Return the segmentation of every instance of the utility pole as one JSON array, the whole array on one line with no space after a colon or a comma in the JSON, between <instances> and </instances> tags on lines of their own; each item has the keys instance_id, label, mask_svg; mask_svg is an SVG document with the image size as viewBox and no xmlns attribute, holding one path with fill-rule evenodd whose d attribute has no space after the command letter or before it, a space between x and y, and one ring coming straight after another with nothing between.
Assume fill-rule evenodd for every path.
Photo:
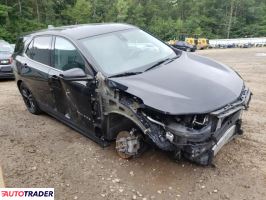
<instances>
[{"instance_id":1,"label":"utility pole","mask_svg":"<svg viewBox=\"0 0 266 200\"><path fill-rule=\"evenodd\" d=\"M38 22L40 22L40 16L39 9L38 0L34 1L36 2L36 9Z\"/></svg>"},{"instance_id":2,"label":"utility pole","mask_svg":"<svg viewBox=\"0 0 266 200\"><path fill-rule=\"evenodd\" d=\"M234 10L234 0L231 0L230 8L229 19L227 31L227 38L229 39L230 38L230 34L232 23L233 14Z\"/></svg>"},{"instance_id":3,"label":"utility pole","mask_svg":"<svg viewBox=\"0 0 266 200\"><path fill-rule=\"evenodd\" d=\"M22 1L18 0L19 10L20 16L22 13L22 9L21 2Z\"/></svg>"}]
</instances>

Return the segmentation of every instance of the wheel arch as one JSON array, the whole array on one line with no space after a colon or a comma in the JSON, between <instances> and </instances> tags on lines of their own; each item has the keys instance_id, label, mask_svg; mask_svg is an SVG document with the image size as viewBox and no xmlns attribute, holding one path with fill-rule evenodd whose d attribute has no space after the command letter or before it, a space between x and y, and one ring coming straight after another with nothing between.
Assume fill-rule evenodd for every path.
<instances>
[{"instance_id":1,"label":"wheel arch","mask_svg":"<svg viewBox=\"0 0 266 200\"><path fill-rule=\"evenodd\" d=\"M22 83L22 80L18 80L17 82L17 86L20 91L20 87Z\"/></svg>"},{"instance_id":2,"label":"wheel arch","mask_svg":"<svg viewBox=\"0 0 266 200\"><path fill-rule=\"evenodd\" d=\"M114 140L119 132L123 130L128 130L129 132L132 128L136 128L143 134L144 134L146 129L142 123L135 117L133 117L125 113L117 111L112 111L107 114L105 120L105 127L106 129L105 134L106 139L110 140Z\"/></svg>"}]
</instances>

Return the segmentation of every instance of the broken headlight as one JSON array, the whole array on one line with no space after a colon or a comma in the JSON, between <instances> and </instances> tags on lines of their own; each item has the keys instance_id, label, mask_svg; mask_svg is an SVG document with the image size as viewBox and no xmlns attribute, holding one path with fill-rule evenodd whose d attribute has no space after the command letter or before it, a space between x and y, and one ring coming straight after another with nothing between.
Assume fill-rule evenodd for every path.
<instances>
[{"instance_id":1,"label":"broken headlight","mask_svg":"<svg viewBox=\"0 0 266 200\"><path fill-rule=\"evenodd\" d=\"M166 115L153 112L150 111L150 112L143 113L149 120L150 121L162 127L171 126L181 126L185 128L190 128L195 130L199 130L203 128L209 124L211 120L210 119L210 115L208 114L202 114L182 115L175 116L171 115Z\"/></svg>"},{"instance_id":2,"label":"broken headlight","mask_svg":"<svg viewBox=\"0 0 266 200\"><path fill-rule=\"evenodd\" d=\"M176 122L186 127L198 130L206 126L209 122L209 115L205 114L198 114L196 115L190 115L176 116L175 118Z\"/></svg>"}]
</instances>

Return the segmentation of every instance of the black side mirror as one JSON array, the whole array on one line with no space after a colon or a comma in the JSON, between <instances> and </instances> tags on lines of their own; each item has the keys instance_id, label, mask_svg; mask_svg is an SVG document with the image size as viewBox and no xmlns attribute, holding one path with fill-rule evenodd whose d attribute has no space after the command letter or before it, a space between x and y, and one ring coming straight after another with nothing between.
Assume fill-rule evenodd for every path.
<instances>
[{"instance_id":1,"label":"black side mirror","mask_svg":"<svg viewBox=\"0 0 266 200\"><path fill-rule=\"evenodd\" d=\"M64 71L61 75L60 73L60 78L61 78L67 81L86 81L95 79L92 77L94 76L89 75L84 72L85 71L79 68L72 68L72 69Z\"/></svg>"}]
</instances>

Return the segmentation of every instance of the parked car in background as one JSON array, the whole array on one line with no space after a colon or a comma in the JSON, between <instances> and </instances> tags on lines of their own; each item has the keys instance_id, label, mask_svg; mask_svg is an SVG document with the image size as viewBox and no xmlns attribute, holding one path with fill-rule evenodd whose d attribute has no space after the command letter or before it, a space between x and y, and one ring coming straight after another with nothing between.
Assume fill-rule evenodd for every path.
<instances>
[{"instance_id":1,"label":"parked car in background","mask_svg":"<svg viewBox=\"0 0 266 200\"><path fill-rule=\"evenodd\" d=\"M184 51L191 52L195 52L197 48L195 45L192 45L186 42L182 41L176 41L178 42L174 42L176 43L172 45L173 47Z\"/></svg>"},{"instance_id":2,"label":"parked car in background","mask_svg":"<svg viewBox=\"0 0 266 200\"><path fill-rule=\"evenodd\" d=\"M242 111L248 108L251 93L240 76L233 70L226 66L208 58L185 52L169 46L147 33L134 26L125 24L91 24L60 27L33 33L19 39L15 49L14 58L14 69L18 87L27 108L33 114L39 114L43 111L48 113L104 146L116 141L116 150L119 156L126 158L137 156L143 152L147 143L165 151L171 152L177 160L184 157L194 162L204 165L209 165L219 150L234 137L242 133L241 128L241 119Z\"/></svg>"},{"instance_id":3,"label":"parked car in background","mask_svg":"<svg viewBox=\"0 0 266 200\"><path fill-rule=\"evenodd\" d=\"M252 46L252 44L250 43L246 43L244 44L243 44L242 48L251 48Z\"/></svg>"},{"instance_id":4,"label":"parked car in background","mask_svg":"<svg viewBox=\"0 0 266 200\"><path fill-rule=\"evenodd\" d=\"M237 46L234 44L229 44L228 43L227 48L235 48Z\"/></svg>"},{"instance_id":5,"label":"parked car in background","mask_svg":"<svg viewBox=\"0 0 266 200\"><path fill-rule=\"evenodd\" d=\"M14 53L15 45L17 44L10 44L13 50Z\"/></svg>"},{"instance_id":6,"label":"parked car in background","mask_svg":"<svg viewBox=\"0 0 266 200\"><path fill-rule=\"evenodd\" d=\"M12 68L12 54L14 50L12 46L7 42L3 40L0 40L0 79L13 79L14 77L13 71Z\"/></svg>"}]
</instances>

